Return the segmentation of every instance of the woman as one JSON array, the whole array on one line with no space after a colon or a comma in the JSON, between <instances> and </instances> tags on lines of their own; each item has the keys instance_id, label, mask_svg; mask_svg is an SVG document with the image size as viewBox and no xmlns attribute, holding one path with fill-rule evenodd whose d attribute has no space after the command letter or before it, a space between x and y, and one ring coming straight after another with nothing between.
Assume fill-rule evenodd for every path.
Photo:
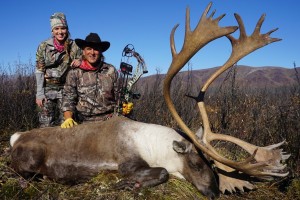
<instances>
[{"instance_id":1,"label":"woman","mask_svg":"<svg viewBox=\"0 0 300 200\"><path fill-rule=\"evenodd\" d=\"M36 72L35 70L36 78L36 103L39 108L39 117L40 127L46 127L60 124L63 120L63 115L60 110L62 97L62 92L65 81L66 75L70 67L76 67L80 66L81 60L81 51L72 39L70 39L70 35L65 15L62 13L54 13L50 18L52 37L40 43L36 53Z\"/></svg>"}]
</instances>

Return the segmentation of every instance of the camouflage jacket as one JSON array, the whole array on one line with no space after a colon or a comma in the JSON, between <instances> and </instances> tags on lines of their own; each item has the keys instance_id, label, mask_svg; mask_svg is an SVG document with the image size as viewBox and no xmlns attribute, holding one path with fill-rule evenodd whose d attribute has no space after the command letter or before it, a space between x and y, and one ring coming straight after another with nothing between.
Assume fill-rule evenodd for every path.
<instances>
[{"instance_id":1,"label":"camouflage jacket","mask_svg":"<svg viewBox=\"0 0 300 200\"><path fill-rule=\"evenodd\" d=\"M68 73L64 87L63 101L62 106L62 110L65 111L79 112L82 115L88 117L113 112L116 105L116 101L118 85L118 75L117 71L115 67L107 63L103 63L102 67L96 71L88 71L78 68L71 69Z\"/></svg>"},{"instance_id":2,"label":"camouflage jacket","mask_svg":"<svg viewBox=\"0 0 300 200\"><path fill-rule=\"evenodd\" d=\"M66 55L66 51L61 52L61 53L56 50L53 43L53 38L49 38L51 39L46 40L39 45L36 54L36 64L37 70L41 71L45 73L45 78L59 78L64 75L72 61L72 60L77 59L81 59L81 51L80 49L73 40L69 39L69 50L70 48L69 56Z\"/></svg>"},{"instance_id":3,"label":"camouflage jacket","mask_svg":"<svg viewBox=\"0 0 300 200\"><path fill-rule=\"evenodd\" d=\"M70 67L71 62L75 59L81 59L81 52L80 48L76 45L74 41L68 38L69 44L69 55L70 56L66 55L66 51L58 52L55 48L53 42L53 38L50 38L40 43L38 47L36 54L36 70L35 75L36 73L37 95L36 93L37 98L44 98L46 92L44 88L46 87L47 90L62 88L65 81L66 74Z\"/></svg>"}]
</instances>

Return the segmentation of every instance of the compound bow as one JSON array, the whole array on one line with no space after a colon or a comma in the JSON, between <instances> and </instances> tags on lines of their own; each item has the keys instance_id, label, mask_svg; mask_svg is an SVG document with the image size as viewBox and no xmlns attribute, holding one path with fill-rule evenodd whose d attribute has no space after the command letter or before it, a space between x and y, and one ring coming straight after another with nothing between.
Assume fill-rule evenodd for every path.
<instances>
[{"instance_id":1,"label":"compound bow","mask_svg":"<svg viewBox=\"0 0 300 200\"><path fill-rule=\"evenodd\" d=\"M127 44L123 50L122 55L123 59L127 57L127 62L121 61L120 67L121 77L122 82L121 83L119 92L118 105L118 113L122 113L123 106L124 102L126 104L132 100L133 99L138 99L140 98L140 94L132 91L132 88L135 83L139 80L142 75L148 73L148 71L144 60L140 55L139 53L135 51L134 46L131 44ZM132 58L130 57L135 57L138 63L135 69L135 71L133 75L132 73L133 67L132 65L128 63L129 58Z\"/></svg>"}]
</instances>

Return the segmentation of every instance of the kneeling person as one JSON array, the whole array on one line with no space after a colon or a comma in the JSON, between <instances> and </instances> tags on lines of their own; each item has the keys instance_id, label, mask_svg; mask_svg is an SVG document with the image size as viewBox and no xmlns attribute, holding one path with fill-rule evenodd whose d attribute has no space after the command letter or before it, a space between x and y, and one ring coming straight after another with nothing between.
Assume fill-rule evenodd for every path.
<instances>
[{"instance_id":1,"label":"kneeling person","mask_svg":"<svg viewBox=\"0 0 300 200\"><path fill-rule=\"evenodd\" d=\"M61 126L63 128L69 128L74 126L72 125L77 125L77 122L90 121L98 121L105 120L111 117L117 104L116 100L117 94L118 73L116 69L113 65L104 62L104 58L103 53L110 47L110 43L107 41L102 41L97 33L90 33L84 40L80 39L75 39L76 44L82 49L82 62L79 68L75 68L69 71L64 88L62 107L65 121Z\"/></svg>"}]
</instances>

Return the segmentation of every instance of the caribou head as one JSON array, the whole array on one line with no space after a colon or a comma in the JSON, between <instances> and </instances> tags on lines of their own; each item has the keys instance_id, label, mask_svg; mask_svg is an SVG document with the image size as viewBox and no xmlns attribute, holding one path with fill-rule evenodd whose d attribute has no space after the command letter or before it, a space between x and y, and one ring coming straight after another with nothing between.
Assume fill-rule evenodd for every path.
<instances>
[{"instance_id":1,"label":"caribou head","mask_svg":"<svg viewBox=\"0 0 300 200\"><path fill-rule=\"evenodd\" d=\"M265 34L260 34L260 28L265 16L261 17L251 37L246 35L243 23L239 15L235 14L239 26L219 27L218 23L225 15L213 19L214 12L207 18L211 2L205 10L195 30L191 31L189 25L189 9L187 9L185 38L182 50L177 54L174 43L174 34L178 25L173 28L171 35L171 47L173 59L171 65L164 82L164 96L169 109L181 128L183 132L159 125L137 122L121 116L116 116L106 121L101 122L85 123L69 129L62 129L58 127L35 129L25 132L14 133L11 138L11 166L18 173L24 176L32 174L41 174L51 179L69 183L77 183L96 175L101 170L116 170L126 177L114 186L119 189L126 188L137 188L156 185L166 182L170 174L188 180L203 194L212 199L218 196L220 191L234 192L236 188L240 189L247 188L252 189L253 185L249 182L230 175L237 172L246 174L250 176L266 179L276 176L284 176L288 174L280 172L286 167L281 163L289 156L282 153L282 149L277 149L282 143L264 147L259 147L227 135L212 133L204 104L204 94L210 83L224 71L244 56L257 49L268 44L280 40L269 37L273 30ZM210 42L225 35L231 41L233 48L232 54L229 59L205 84L196 100L197 100L203 122L204 130L195 134L186 126L176 111L170 97L170 86L173 78L195 53ZM246 160L239 162L232 161L220 155L210 143L214 140L223 140L232 142L244 148L251 155ZM208 159L214 160L219 178L218 180L207 159L199 151L200 149ZM240 28L240 39L234 39L230 34Z\"/></svg>"}]
</instances>

